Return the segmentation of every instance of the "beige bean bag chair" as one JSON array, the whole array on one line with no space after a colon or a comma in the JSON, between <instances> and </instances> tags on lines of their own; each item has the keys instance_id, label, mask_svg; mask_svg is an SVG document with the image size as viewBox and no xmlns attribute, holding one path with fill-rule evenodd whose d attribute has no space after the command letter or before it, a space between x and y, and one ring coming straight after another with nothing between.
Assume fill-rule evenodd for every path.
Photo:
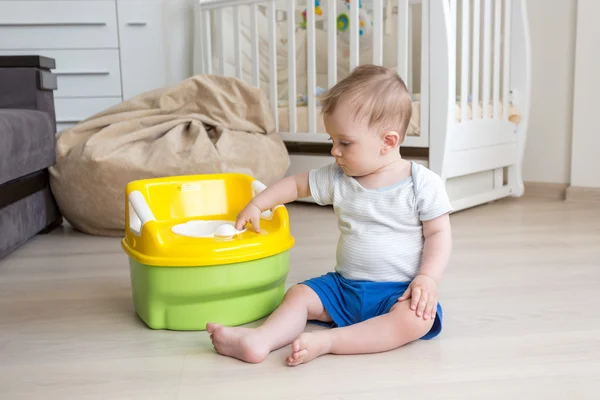
<instances>
[{"instance_id":1,"label":"beige bean bag chair","mask_svg":"<svg viewBox=\"0 0 600 400\"><path fill-rule=\"evenodd\" d=\"M74 228L93 235L121 236L124 232L125 187L131 180L167 176L229 172L241 172L252 176L268 185L283 177L289 166L289 158L285 145L276 132L267 97L263 91L233 78L202 75L187 79L174 86L148 92L114 106L60 133L57 142L57 162L50 170L51 187L63 215Z\"/></svg>"}]
</instances>

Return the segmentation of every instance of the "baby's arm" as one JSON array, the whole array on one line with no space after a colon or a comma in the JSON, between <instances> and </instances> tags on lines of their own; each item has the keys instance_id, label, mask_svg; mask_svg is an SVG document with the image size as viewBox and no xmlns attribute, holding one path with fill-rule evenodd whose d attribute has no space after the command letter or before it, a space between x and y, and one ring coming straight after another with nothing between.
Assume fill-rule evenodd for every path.
<instances>
[{"instance_id":1,"label":"baby's arm","mask_svg":"<svg viewBox=\"0 0 600 400\"><path fill-rule=\"evenodd\" d=\"M239 214L235 225L236 229L242 229L249 221L256 232L260 232L260 215L263 211L268 210L280 204L285 204L301 198L310 196L309 179L309 173L306 172L284 178L272 185L267 187L265 190L253 198L250 202Z\"/></svg>"},{"instance_id":2,"label":"baby's arm","mask_svg":"<svg viewBox=\"0 0 600 400\"><path fill-rule=\"evenodd\" d=\"M432 220L423 222L423 230L424 242L423 257L419 273L430 277L439 283L450 258L452 243L451 228L449 215L446 214Z\"/></svg>"},{"instance_id":3,"label":"baby's arm","mask_svg":"<svg viewBox=\"0 0 600 400\"><path fill-rule=\"evenodd\" d=\"M309 180L309 176L308 172L306 172L284 178L280 180L271 186L268 187L262 192L252 199L251 203L263 211L270 209L279 204L285 204L310 195Z\"/></svg>"},{"instance_id":4,"label":"baby's arm","mask_svg":"<svg viewBox=\"0 0 600 400\"><path fill-rule=\"evenodd\" d=\"M423 221L423 230L424 242L423 255L419 273L411 283L408 289L398 301L402 301L410 299L410 308L415 311L416 315L425 319L435 318L436 309L438 300L438 286L451 254L452 242L450 219L448 213L428 221Z\"/></svg>"}]
</instances>

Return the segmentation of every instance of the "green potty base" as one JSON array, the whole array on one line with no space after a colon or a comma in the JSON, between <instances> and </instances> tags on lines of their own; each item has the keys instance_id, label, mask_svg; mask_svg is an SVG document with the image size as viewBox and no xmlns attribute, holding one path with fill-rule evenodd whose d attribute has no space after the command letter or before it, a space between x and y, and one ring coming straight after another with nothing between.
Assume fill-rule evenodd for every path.
<instances>
[{"instance_id":1,"label":"green potty base","mask_svg":"<svg viewBox=\"0 0 600 400\"><path fill-rule=\"evenodd\" d=\"M257 260L239 263L210 266L187 267L153 266L142 264L130 257L129 261L132 291L135 310L139 317L152 329L181 330L206 330L206 323L213 322L228 326L236 326L255 321L269 315L282 301L285 291L285 283L289 270L289 250L276 255Z\"/></svg>"}]
</instances>

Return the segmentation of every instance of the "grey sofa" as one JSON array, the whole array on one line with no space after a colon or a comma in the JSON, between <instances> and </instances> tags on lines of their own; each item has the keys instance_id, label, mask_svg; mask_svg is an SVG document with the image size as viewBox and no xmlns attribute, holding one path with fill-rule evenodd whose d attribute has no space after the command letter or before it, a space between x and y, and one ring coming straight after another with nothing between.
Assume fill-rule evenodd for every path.
<instances>
[{"instance_id":1,"label":"grey sofa","mask_svg":"<svg viewBox=\"0 0 600 400\"><path fill-rule=\"evenodd\" d=\"M56 67L53 59L36 56L0 56L0 260L38 234L48 232L62 224L62 217L49 187L48 168L55 163L56 127L53 91L57 88L56 78L50 70Z\"/></svg>"}]
</instances>

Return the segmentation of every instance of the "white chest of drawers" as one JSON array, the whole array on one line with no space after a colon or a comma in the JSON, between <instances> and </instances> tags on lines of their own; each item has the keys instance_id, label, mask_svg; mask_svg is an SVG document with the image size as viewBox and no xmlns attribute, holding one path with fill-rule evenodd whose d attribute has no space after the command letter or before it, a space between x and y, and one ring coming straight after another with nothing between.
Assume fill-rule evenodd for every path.
<instances>
[{"instance_id":1,"label":"white chest of drawers","mask_svg":"<svg viewBox=\"0 0 600 400\"><path fill-rule=\"evenodd\" d=\"M57 67L55 73L58 77L58 89L55 93L55 101L58 132L106 108L143 92L175 83L192 75L193 17L193 0L0 0L0 55L40 55L55 58Z\"/></svg>"}]
</instances>

